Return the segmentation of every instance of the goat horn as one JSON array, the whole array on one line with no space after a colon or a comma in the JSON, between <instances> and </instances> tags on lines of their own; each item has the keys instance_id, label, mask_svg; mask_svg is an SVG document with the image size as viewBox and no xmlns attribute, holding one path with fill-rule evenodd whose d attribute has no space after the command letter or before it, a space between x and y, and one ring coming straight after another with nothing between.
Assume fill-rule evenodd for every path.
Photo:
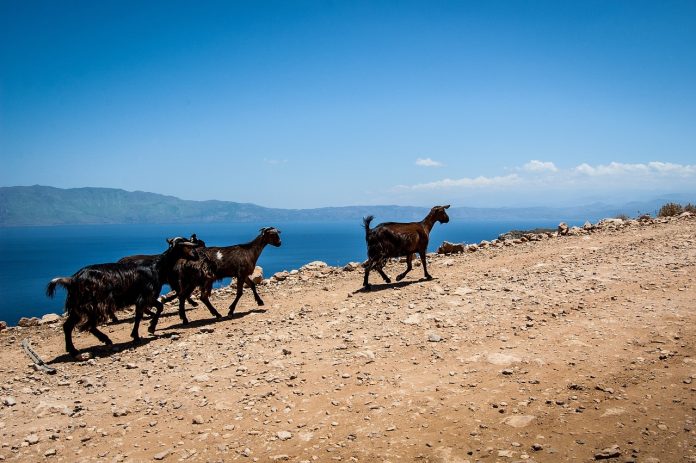
<instances>
[{"instance_id":1,"label":"goat horn","mask_svg":"<svg viewBox=\"0 0 696 463\"><path fill-rule=\"evenodd\" d=\"M444 207L444 209L446 209L450 208L450 205L446 205L442 207Z\"/></svg>"}]
</instances>

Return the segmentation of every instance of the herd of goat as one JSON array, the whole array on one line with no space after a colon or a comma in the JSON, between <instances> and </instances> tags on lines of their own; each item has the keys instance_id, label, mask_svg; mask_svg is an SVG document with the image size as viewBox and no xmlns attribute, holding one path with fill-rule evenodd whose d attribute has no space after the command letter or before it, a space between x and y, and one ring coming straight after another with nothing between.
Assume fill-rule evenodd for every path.
<instances>
[{"instance_id":1,"label":"herd of goat","mask_svg":"<svg viewBox=\"0 0 696 463\"><path fill-rule=\"evenodd\" d=\"M194 234L188 239L178 237L167 240L169 247L160 255L137 255L125 257L117 262L85 266L70 277L56 277L49 282L45 293L52 298L58 285L67 290L65 306L66 317L63 326L67 353L78 358L79 354L72 341L72 332L76 327L82 331L88 331L107 346L112 344L110 338L98 329L98 325L116 319L116 311L135 305L134 323L131 336L135 342L139 340L139 326L144 314L150 312L152 316L147 331L154 333L165 303L178 297L181 322L188 323L185 311L185 301L197 305L190 297L197 287L200 292L200 299L215 318L222 318L209 299L214 282L229 277L236 280L236 295L229 308L228 316L232 315L241 297L245 284L251 288L256 302L260 306L264 304L251 277L258 259L266 245L281 246L280 230L265 226L254 240L244 244L224 247L208 247ZM363 285L366 290L370 289L368 278L371 270L376 270L388 284L392 282L383 270L389 258L406 257L407 269L395 279L400 282L410 270L413 254L418 253L422 262L425 279L433 279L427 270L426 255L430 232L436 222L447 223L449 218L446 212L447 206L434 206L422 221L406 223L387 222L370 229L373 215L363 219L369 260L364 263L365 272ZM161 299L160 294L165 283L170 285L175 295Z\"/></svg>"}]
</instances>

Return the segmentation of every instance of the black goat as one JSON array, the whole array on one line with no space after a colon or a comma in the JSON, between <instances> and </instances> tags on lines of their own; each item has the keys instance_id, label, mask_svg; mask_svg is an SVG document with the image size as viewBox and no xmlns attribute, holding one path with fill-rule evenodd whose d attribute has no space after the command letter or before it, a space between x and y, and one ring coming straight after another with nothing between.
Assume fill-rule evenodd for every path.
<instances>
[{"instance_id":1,"label":"black goat","mask_svg":"<svg viewBox=\"0 0 696 463\"><path fill-rule=\"evenodd\" d=\"M420 222L401 223L389 222L380 224L373 229L370 229L370 224L374 217L368 216L363 219L365 229L368 255L368 260L365 265L364 288L370 290L368 279L371 270L375 269L388 284L392 282L382 269L389 258L407 256L407 269L396 277L397 282L403 279L412 268L412 258L414 253L419 253L423 266L425 278L429 280L433 277L427 272L426 254L429 238L429 234L436 222L445 223L449 222L449 218L445 210L451 206L434 206L426 217Z\"/></svg>"},{"instance_id":2,"label":"black goat","mask_svg":"<svg viewBox=\"0 0 696 463\"><path fill-rule=\"evenodd\" d=\"M209 298L214 281L229 277L236 278L236 297L229 307L229 317L233 314L237 304L242 294L245 282L252 289L256 303L260 306L264 304L258 293L254 282L249 278L255 268L258 259L264 248L268 243L278 248L281 244L280 231L273 227L265 227L260 230L260 234L251 242L243 244L225 247L207 247L202 250L213 263L215 269L214 278L209 278L204 281L201 290L201 300L211 310L215 310L210 303Z\"/></svg>"},{"instance_id":3,"label":"black goat","mask_svg":"<svg viewBox=\"0 0 696 463\"><path fill-rule=\"evenodd\" d=\"M214 277L212 264L205 253L200 250L206 245L203 240L197 238L196 234L192 234L189 241L195 245L192 251L197 259L183 258L178 260L166 277L166 281L174 292L171 296L163 297L158 300L162 303L169 302L175 298L179 298L179 316L183 323L187 325L188 321L185 312L185 301L187 300L193 307L197 307L197 303L191 299L191 295L194 289L198 286L200 281ZM147 264L159 256L157 255L136 255L125 257L119 260L118 263L133 262L141 264ZM209 303L207 306L212 315L218 318L222 316Z\"/></svg>"},{"instance_id":4,"label":"black goat","mask_svg":"<svg viewBox=\"0 0 696 463\"><path fill-rule=\"evenodd\" d=\"M65 337L66 350L76 358L79 354L72 341L72 332L75 327L83 331L89 331L102 342L108 345L113 344L108 336L97 329L97 325L106 322L114 312L131 305L135 305L135 320L131 336L135 342L139 339L139 326L145 307L158 307L158 312L151 320L149 331L153 332L163 305L157 299L167 275L179 259L184 256L195 258L190 250L196 245L179 237L168 240L169 248L146 265L135 262L98 264L84 267L71 277L55 277L48 285L46 291L47 296L52 298L58 285L62 286L68 291L65 306L67 317L63 325Z\"/></svg>"}]
</instances>

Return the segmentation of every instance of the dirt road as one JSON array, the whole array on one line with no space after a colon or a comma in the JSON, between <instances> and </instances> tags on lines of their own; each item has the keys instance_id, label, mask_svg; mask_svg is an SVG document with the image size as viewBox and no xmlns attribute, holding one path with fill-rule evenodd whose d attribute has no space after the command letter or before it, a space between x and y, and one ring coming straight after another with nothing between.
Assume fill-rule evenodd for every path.
<instances>
[{"instance_id":1,"label":"dirt road","mask_svg":"<svg viewBox=\"0 0 696 463\"><path fill-rule=\"evenodd\" d=\"M168 461L276 461L449 462L578 461L695 462L696 452L696 219L688 218L510 245L461 254L429 257L434 281L419 281L423 270L417 266L402 284L383 285L374 274L375 291L359 293L363 272L316 266L259 288L266 305L258 308L247 290L233 318L215 322L204 307L187 311L192 324L181 326L175 309L169 305L155 336L134 347L129 342L130 321L103 327L117 345L117 352L101 347L90 334L75 334L76 347L91 350L97 358L77 363L65 356L60 324L0 331L0 461ZM58 373L51 376L34 370L19 344L26 337ZM232 293L221 290L213 302L224 314ZM396 263L386 270L392 277L405 265Z\"/></svg>"}]
</instances>

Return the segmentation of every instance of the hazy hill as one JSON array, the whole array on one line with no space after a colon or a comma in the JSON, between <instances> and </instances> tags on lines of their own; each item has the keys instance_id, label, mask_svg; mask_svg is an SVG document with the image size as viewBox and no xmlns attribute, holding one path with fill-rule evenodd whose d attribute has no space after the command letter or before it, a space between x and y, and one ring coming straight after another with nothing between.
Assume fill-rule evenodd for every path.
<instances>
[{"instance_id":1,"label":"hazy hill","mask_svg":"<svg viewBox=\"0 0 696 463\"><path fill-rule=\"evenodd\" d=\"M183 200L175 197L139 191L131 192L119 189L87 187L83 188L65 189L36 185L28 186L0 187L0 226L79 224L246 222L281 221L327 221L358 220L369 213L375 215L377 222L391 220L420 220L427 212L428 208L396 206L355 206L306 209L288 209L268 208L253 204L211 200L207 201ZM653 213L665 202L675 198L662 198L651 201L617 206L598 203L589 205L563 208L536 207L524 208L482 208L452 207L449 212L452 219L483 220L592 220L621 213L636 215L639 211Z\"/></svg>"}]
</instances>

